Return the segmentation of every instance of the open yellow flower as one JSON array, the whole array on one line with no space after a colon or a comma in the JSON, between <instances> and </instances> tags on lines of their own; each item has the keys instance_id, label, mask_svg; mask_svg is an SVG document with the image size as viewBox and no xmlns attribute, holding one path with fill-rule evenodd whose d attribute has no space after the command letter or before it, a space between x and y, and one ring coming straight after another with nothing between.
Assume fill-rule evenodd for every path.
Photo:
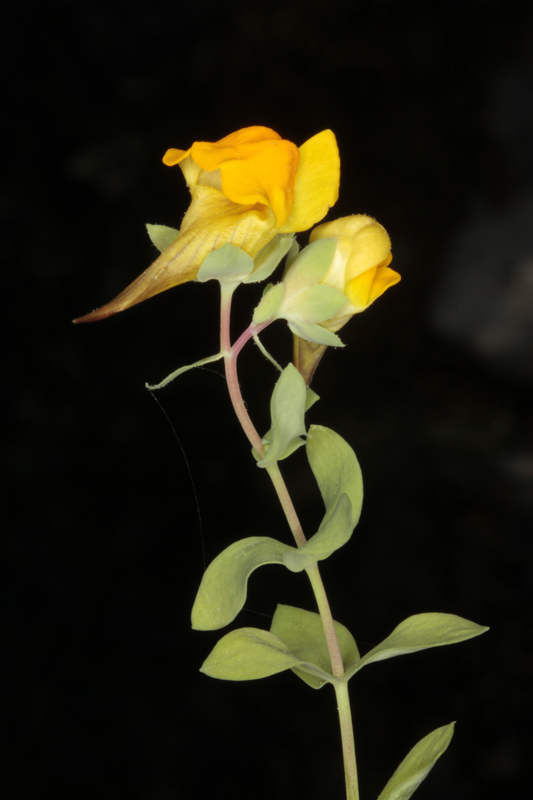
<instances>
[{"instance_id":1,"label":"open yellow flower","mask_svg":"<svg viewBox=\"0 0 533 800\"><path fill-rule=\"evenodd\" d=\"M334 287L345 294L347 302L332 318L319 324L336 333L355 314L364 310L389 288L400 281L401 276L389 267L392 260L390 239L385 229L373 218L363 215L353 215L320 225L311 232L310 239L311 243L319 239L332 238L337 239L335 254L330 267L320 283Z\"/></svg>"},{"instance_id":2,"label":"open yellow flower","mask_svg":"<svg viewBox=\"0 0 533 800\"><path fill-rule=\"evenodd\" d=\"M340 176L340 162L335 135L328 129L311 138L299 148L269 128L255 125L233 133L214 143L196 142L187 150L169 149L162 160L168 166L179 164L191 192L192 200L177 237L145 272L111 302L75 321L94 321L105 318L175 286L195 279L204 258L211 252L229 243L242 249L253 258L279 233L291 233L306 230L325 216L328 210L337 201Z\"/></svg>"}]
</instances>

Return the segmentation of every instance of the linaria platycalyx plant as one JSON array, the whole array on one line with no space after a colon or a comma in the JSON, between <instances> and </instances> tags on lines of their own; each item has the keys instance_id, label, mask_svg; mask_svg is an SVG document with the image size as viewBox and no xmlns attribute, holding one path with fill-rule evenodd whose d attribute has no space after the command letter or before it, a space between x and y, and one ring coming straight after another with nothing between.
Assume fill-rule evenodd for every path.
<instances>
[{"instance_id":1,"label":"linaria platycalyx plant","mask_svg":"<svg viewBox=\"0 0 533 800\"><path fill-rule=\"evenodd\" d=\"M306 426L305 413L319 398L308 386L326 347L344 347L337 333L356 314L366 309L401 278L391 267L391 240L383 227L369 216L355 215L320 224L311 231L308 245L300 250L294 235L319 223L338 199L340 161L335 135L326 129L298 147L269 128L254 126L237 131L216 142L196 142L187 150L169 149L162 160L169 166L179 165L193 197L179 230L160 225L148 225L148 234L161 254L147 270L110 303L74 321L81 322L100 320L187 281L219 281L221 293L220 352L178 369L151 389L160 389L188 369L223 359L229 394L238 419L252 447L251 464L269 474L293 537L289 542L259 535L237 541L217 556L205 571L192 611L192 627L201 631L216 630L231 624L244 606L250 573L264 564L277 564L294 573L306 572L315 595L317 611L277 605L270 629L236 628L221 638L200 669L209 676L233 681L252 680L289 670L315 690L331 683L335 692L339 716L348 800L360 798L347 682L366 665L396 656L469 639L488 629L451 614L421 613L400 622L387 638L361 657L352 633L333 619L318 564L349 542L361 512L363 493L361 470L351 446L333 430L319 425ZM279 372L271 397L271 428L262 435L257 431L242 398L237 368L239 352L252 338ZM450 743L454 722L428 734L408 754L382 790L378 800L405 800L409 798ZM280 463L303 445L325 506L324 516L310 536L304 534L280 468ZM229 332L233 294L240 285L268 280L283 259L286 265L279 281L267 284L247 329L232 343ZM258 335L276 320L285 320L293 335L293 362L280 367L262 345Z\"/></svg>"}]
</instances>

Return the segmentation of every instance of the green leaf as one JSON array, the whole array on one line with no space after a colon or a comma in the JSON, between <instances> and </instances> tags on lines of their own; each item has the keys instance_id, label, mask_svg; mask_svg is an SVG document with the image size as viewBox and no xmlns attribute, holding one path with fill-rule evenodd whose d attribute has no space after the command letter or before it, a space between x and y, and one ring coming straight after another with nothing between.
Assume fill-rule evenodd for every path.
<instances>
[{"instance_id":1,"label":"green leaf","mask_svg":"<svg viewBox=\"0 0 533 800\"><path fill-rule=\"evenodd\" d=\"M447 748L453 735L455 722L437 729L422 739L408 754L394 773L379 796L378 800L408 800L424 779L437 761Z\"/></svg>"},{"instance_id":2,"label":"green leaf","mask_svg":"<svg viewBox=\"0 0 533 800\"><path fill-rule=\"evenodd\" d=\"M179 234L179 230L167 226L147 223L146 228L151 241L161 253L175 241Z\"/></svg>"},{"instance_id":3,"label":"green leaf","mask_svg":"<svg viewBox=\"0 0 533 800\"><path fill-rule=\"evenodd\" d=\"M271 632L280 638L295 656L299 658L306 664L313 664L332 681L331 664L322 622L319 614L290 606L278 605L271 626ZM335 629L337 636L345 669L359 660L359 653L354 639L350 632L338 622L334 622ZM300 666L291 667L296 674L313 688L319 689L327 682L326 678L317 675Z\"/></svg>"},{"instance_id":4,"label":"green leaf","mask_svg":"<svg viewBox=\"0 0 533 800\"><path fill-rule=\"evenodd\" d=\"M328 557L334 552L348 542L351 537L354 527L352 511L352 506L347 494L343 493L339 498L332 512L321 526L316 534L309 539L301 548L288 550L283 557L283 562L288 569L294 572L299 572L313 565L319 560L323 560Z\"/></svg>"},{"instance_id":5,"label":"green leaf","mask_svg":"<svg viewBox=\"0 0 533 800\"><path fill-rule=\"evenodd\" d=\"M267 452L258 462L259 467L265 468L286 457L304 443L300 437L306 433L304 418L306 402L306 388L304 380L299 371L290 363L282 372L275 386L271 401L271 428L266 438L268 446Z\"/></svg>"},{"instance_id":6,"label":"green leaf","mask_svg":"<svg viewBox=\"0 0 533 800\"><path fill-rule=\"evenodd\" d=\"M253 322L255 325L259 325L274 317L276 311L283 297L284 291L284 287L283 283L278 283L280 284L273 285L270 290L263 295L253 314Z\"/></svg>"},{"instance_id":7,"label":"green leaf","mask_svg":"<svg viewBox=\"0 0 533 800\"><path fill-rule=\"evenodd\" d=\"M320 284L316 284L290 296L287 303L283 305L283 309L281 317L291 322L308 324L319 323L329 319L347 302L344 294L331 286Z\"/></svg>"},{"instance_id":8,"label":"green leaf","mask_svg":"<svg viewBox=\"0 0 533 800\"><path fill-rule=\"evenodd\" d=\"M334 333L318 324L311 324L299 322L288 321L288 326L293 334L307 341L328 346L344 347L345 346L341 339Z\"/></svg>"},{"instance_id":9,"label":"green leaf","mask_svg":"<svg viewBox=\"0 0 533 800\"><path fill-rule=\"evenodd\" d=\"M305 247L292 262L283 279L287 289L287 293L294 291L300 291L316 284L324 277L330 266L334 256L337 245L337 239L329 238L327 239L320 239Z\"/></svg>"},{"instance_id":10,"label":"green leaf","mask_svg":"<svg viewBox=\"0 0 533 800\"><path fill-rule=\"evenodd\" d=\"M249 537L231 545L215 558L204 574L192 611L192 628L198 630L213 630L221 628L232 622L245 604L248 580L251 573L260 566L267 564L282 564L283 555L292 548L276 540L266 537Z\"/></svg>"},{"instance_id":11,"label":"green leaf","mask_svg":"<svg viewBox=\"0 0 533 800\"><path fill-rule=\"evenodd\" d=\"M295 655L279 637L270 632L253 628L242 628L226 634L217 644L203 664L200 671L214 678L237 681L257 679L269 676L303 664L302 660ZM322 673L320 669L311 664L305 664L306 669L327 681L330 677Z\"/></svg>"},{"instance_id":12,"label":"green leaf","mask_svg":"<svg viewBox=\"0 0 533 800\"><path fill-rule=\"evenodd\" d=\"M249 255L239 248L227 243L208 254L202 263L198 272L196 279L201 282L215 279L221 282L234 283L239 283L252 273L254 266L253 260Z\"/></svg>"},{"instance_id":13,"label":"green leaf","mask_svg":"<svg viewBox=\"0 0 533 800\"><path fill-rule=\"evenodd\" d=\"M489 629L455 615L436 613L425 613L412 616L400 623L386 639L365 655L346 677L349 678L367 664L401 655L435 647L461 642L477 636Z\"/></svg>"},{"instance_id":14,"label":"green leaf","mask_svg":"<svg viewBox=\"0 0 533 800\"><path fill-rule=\"evenodd\" d=\"M360 516L363 498L363 486L361 470L354 451L350 446L339 434L324 426L312 425L309 430L306 445L307 456L312 470L319 487L326 509L326 513L321 528L334 510L340 495L346 493L352 505L353 524L356 525Z\"/></svg>"},{"instance_id":15,"label":"green leaf","mask_svg":"<svg viewBox=\"0 0 533 800\"><path fill-rule=\"evenodd\" d=\"M223 353L218 353L216 355L204 358L192 364L179 368L168 376L162 381L155 385L145 384L145 388L151 390L157 390L162 388L168 384L180 375L191 369L205 365L214 362L223 358Z\"/></svg>"},{"instance_id":16,"label":"green leaf","mask_svg":"<svg viewBox=\"0 0 533 800\"><path fill-rule=\"evenodd\" d=\"M262 248L254 260L254 271L242 282L247 283L258 282L264 280L269 277L281 261L287 254L291 248L293 241L293 234L277 234L272 241Z\"/></svg>"}]
</instances>

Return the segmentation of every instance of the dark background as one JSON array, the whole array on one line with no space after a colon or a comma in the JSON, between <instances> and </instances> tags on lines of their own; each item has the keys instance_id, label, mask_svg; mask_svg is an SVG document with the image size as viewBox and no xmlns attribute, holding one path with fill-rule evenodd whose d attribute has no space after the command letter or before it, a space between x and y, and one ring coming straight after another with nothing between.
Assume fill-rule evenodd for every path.
<instances>
[{"instance_id":1,"label":"dark background","mask_svg":"<svg viewBox=\"0 0 533 800\"><path fill-rule=\"evenodd\" d=\"M204 565L233 540L250 535L289 537L266 476L256 469L232 413L219 368L187 374L157 395L165 413L142 386L217 349L217 286L186 284L99 324L72 327L70 320L113 298L156 257L143 223L178 225L189 201L181 173L160 164L165 149L215 139L246 125L266 124L298 144L328 126L338 135L342 167L340 200L330 217L362 212L376 217L390 233L401 282L342 331L347 348L326 354L313 384L321 398L309 420L332 426L352 444L362 464L367 494L362 519L350 544L322 566L335 617L351 628L363 651L380 641L407 615L432 610L458 614L491 627L490 633L470 642L377 664L362 672L352 685L363 800L376 797L407 750L432 729L457 719L455 740L416 798L515 798L526 775L525 723L531 719L531 540L533 468L533 14L509 0L434 4L412 0L300 2L55 2L3 10L3 127L7 129L1 188L3 358L5 531L2 559L2 797L32 800L48 797L172 800L226 793L235 798L343 798L343 784L334 698L329 686L315 693L290 673L251 683L218 683L197 671L220 635L190 631L189 614ZM268 627L276 602L315 607L305 577L266 567L252 577L247 607L235 624ZM265 430L274 371L251 345L240 366L244 395L260 430ZM285 469L308 532L322 510L301 450ZM245 328L260 290L250 286L239 291L235 333ZM285 364L290 358L291 337L280 323L264 339Z\"/></svg>"}]
</instances>

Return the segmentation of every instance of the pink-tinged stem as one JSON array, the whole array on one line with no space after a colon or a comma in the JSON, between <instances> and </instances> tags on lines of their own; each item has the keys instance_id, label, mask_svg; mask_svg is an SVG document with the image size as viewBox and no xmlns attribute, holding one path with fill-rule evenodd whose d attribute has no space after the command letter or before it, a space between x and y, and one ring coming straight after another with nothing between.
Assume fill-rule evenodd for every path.
<instances>
[{"instance_id":1,"label":"pink-tinged stem","mask_svg":"<svg viewBox=\"0 0 533 800\"><path fill-rule=\"evenodd\" d=\"M248 340L268 326L268 322L256 327L252 324L231 347L230 326L231 304L234 287L221 284L221 320L220 327L221 349L224 355L225 370L230 397L236 414L247 437L257 454L262 457L265 451L261 438L251 420L244 403L239 385L237 371L237 355ZM359 800L352 720L346 682L340 682L333 685L336 691L341 732L347 792L347 800ZM314 593L323 626L331 662L332 674L339 679L344 675L342 657L331 611L319 570L316 564L306 570ZM271 479L298 547L303 546L307 541L278 464L265 468Z\"/></svg>"}]
</instances>

